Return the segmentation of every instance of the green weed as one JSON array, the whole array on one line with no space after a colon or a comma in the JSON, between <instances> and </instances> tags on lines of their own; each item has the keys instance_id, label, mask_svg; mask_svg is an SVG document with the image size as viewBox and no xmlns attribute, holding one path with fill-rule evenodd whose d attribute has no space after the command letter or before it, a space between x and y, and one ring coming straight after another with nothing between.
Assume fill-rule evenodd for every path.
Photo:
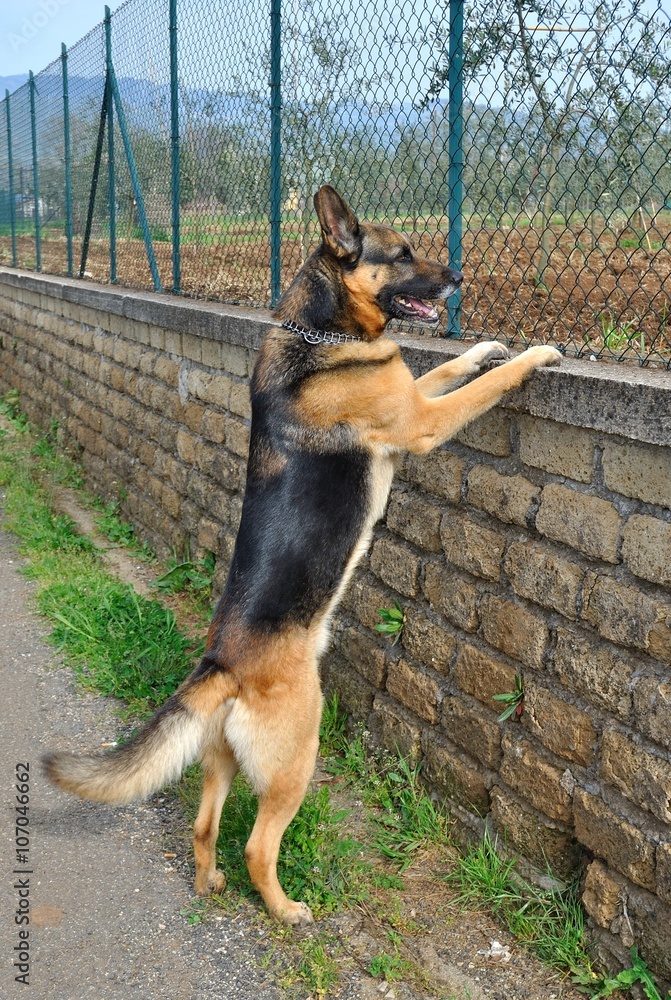
<instances>
[{"instance_id":1,"label":"green weed","mask_svg":"<svg viewBox=\"0 0 671 1000\"><path fill-rule=\"evenodd\" d=\"M188 553L186 559L180 560L174 555L169 562L169 569L155 581L154 585L159 592L168 593L182 593L188 590L206 592L208 596L211 590L216 560L213 553L207 552L203 559L196 563L189 558Z\"/></svg>"},{"instance_id":2,"label":"green weed","mask_svg":"<svg viewBox=\"0 0 671 1000\"><path fill-rule=\"evenodd\" d=\"M664 244L659 241L652 241L647 238L644 240L644 236L638 236L636 237L621 237L618 241L619 246L629 249L645 247L651 251L659 250L663 248Z\"/></svg>"},{"instance_id":3,"label":"green weed","mask_svg":"<svg viewBox=\"0 0 671 1000\"><path fill-rule=\"evenodd\" d=\"M659 334L665 344L668 340L667 330L668 320L668 309L669 303L665 298L662 310L662 314L660 318L660 327Z\"/></svg>"},{"instance_id":4,"label":"green weed","mask_svg":"<svg viewBox=\"0 0 671 1000\"><path fill-rule=\"evenodd\" d=\"M445 809L432 800L421 781L421 765L414 765L399 754L383 753L373 754L368 746L366 732L348 738L345 723L340 713L337 697L325 704L322 722L321 743L327 771L344 779L369 808L369 822L377 849L381 856L395 863L401 873L405 870L419 851L430 844L446 844L449 839L449 819Z\"/></svg>"},{"instance_id":5,"label":"green weed","mask_svg":"<svg viewBox=\"0 0 671 1000\"><path fill-rule=\"evenodd\" d=\"M525 942L531 951L551 966L591 977L591 963L585 947L584 934L584 918L577 885L563 889L545 889L522 878L515 870L515 859L506 859L497 852L497 843L487 835L479 845L460 859L455 870L447 877L447 881L459 890L455 903L464 907L485 907L496 915L516 937Z\"/></svg>"},{"instance_id":6,"label":"green weed","mask_svg":"<svg viewBox=\"0 0 671 1000\"><path fill-rule=\"evenodd\" d=\"M663 1000L656 986L645 961L639 956L637 948L633 946L630 953L632 964L630 968L622 971L614 977L604 977L595 982L594 978L582 975L574 976L574 983L587 987L590 994L591 1000L600 1000L600 998L611 997L613 993L628 989L635 984L640 984L646 997L650 1000ZM671 1000L671 991L667 995L667 1000Z\"/></svg>"},{"instance_id":7,"label":"green weed","mask_svg":"<svg viewBox=\"0 0 671 1000\"><path fill-rule=\"evenodd\" d=\"M112 543L130 547L135 546L135 529L133 524L120 518L120 505L118 501L112 500L105 502L97 498L95 505L100 512L95 519L96 525L100 532Z\"/></svg>"},{"instance_id":8,"label":"green weed","mask_svg":"<svg viewBox=\"0 0 671 1000\"><path fill-rule=\"evenodd\" d=\"M393 608L387 609L379 609L378 613L383 620L382 623L375 625L375 629L391 638L393 637L392 645L396 645L399 640L406 621L406 617L400 604L395 599Z\"/></svg>"},{"instance_id":9,"label":"green weed","mask_svg":"<svg viewBox=\"0 0 671 1000\"><path fill-rule=\"evenodd\" d=\"M376 830L375 843L381 855L394 862L402 873L410 864L418 852L430 844L446 844L448 840L448 819L445 810L433 802L420 780L421 765L414 765L399 756L390 760L382 767L381 778L376 798L382 811L373 820Z\"/></svg>"},{"instance_id":10,"label":"green weed","mask_svg":"<svg viewBox=\"0 0 671 1000\"><path fill-rule=\"evenodd\" d=\"M628 321L621 321L621 325L617 325L612 313L607 312L599 316L604 347L613 352L618 352L629 347L641 354L645 354L645 335L643 331L637 331L635 328L637 321L633 319Z\"/></svg>"},{"instance_id":11,"label":"green weed","mask_svg":"<svg viewBox=\"0 0 671 1000\"><path fill-rule=\"evenodd\" d=\"M504 721L514 715L519 716L523 710L524 690L521 676L516 674L515 677L515 687L513 691L493 695L493 699L508 705L498 717L498 721Z\"/></svg>"},{"instance_id":12,"label":"green weed","mask_svg":"<svg viewBox=\"0 0 671 1000\"><path fill-rule=\"evenodd\" d=\"M162 242L170 242L172 238L169 230L162 226L155 224L149 224L149 237L153 243ZM131 226L125 225L119 226L118 235L128 238L144 241L144 233L142 228L138 223Z\"/></svg>"},{"instance_id":13,"label":"green weed","mask_svg":"<svg viewBox=\"0 0 671 1000\"><path fill-rule=\"evenodd\" d=\"M27 427L28 422L24 413L20 410L19 401L19 393L18 389L10 389L0 401L0 414L7 417L14 424L14 430L18 431Z\"/></svg>"},{"instance_id":14,"label":"green weed","mask_svg":"<svg viewBox=\"0 0 671 1000\"><path fill-rule=\"evenodd\" d=\"M321 935L315 938L311 937L300 943L298 960L294 968L294 976L300 980L303 987L318 997L326 997L338 981L339 975L337 963L328 950L327 945ZM285 985L280 978L280 986ZM286 983L287 987L291 985L290 981Z\"/></svg>"},{"instance_id":15,"label":"green weed","mask_svg":"<svg viewBox=\"0 0 671 1000\"><path fill-rule=\"evenodd\" d=\"M366 970L373 977L383 979L390 983L404 978L414 973L414 967L412 963L402 958L397 952L391 955L385 952L381 952L371 960Z\"/></svg>"},{"instance_id":16,"label":"green weed","mask_svg":"<svg viewBox=\"0 0 671 1000\"><path fill-rule=\"evenodd\" d=\"M325 997L332 994L332 989L337 986L339 975L338 965L335 957L342 948L332 934L315 928L309 936L298 937L289 929L281 927L274 922L268 925L267 931L271 944L259 962L264 969L272 969L275 980L288 996L297 996L297 988L301 990L300 996Z\"/></svg>"},{"instance_id":17,"label":"green weed","mask_svg":"<svg viewBox=\"0 0 671 1000\"><path fill-rule=\"evenodd\" d=\"M180 915L185 917L188 925L195 925L203 923L210 905L208 899L195 898L189 901L188 906L180 910Z\"/></svg>"}]
</instances>

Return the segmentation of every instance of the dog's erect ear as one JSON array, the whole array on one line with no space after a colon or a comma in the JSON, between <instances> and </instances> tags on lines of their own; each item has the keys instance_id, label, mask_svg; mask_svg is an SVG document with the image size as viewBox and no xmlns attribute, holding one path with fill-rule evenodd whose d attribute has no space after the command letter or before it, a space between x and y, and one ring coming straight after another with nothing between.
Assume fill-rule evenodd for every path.
<instances>
[{"instance_id":1,"label":"dog's erect ear","mask_svg":"<svg viewBox=\"0 0 671 1000\"><path fill-rule=\"evenodd\" d=\"M361 252L361 238L358 220L348 206L333 188L328 185L323 185L313 199L321 227L323 240L333 254L339 258L357 258Z\"/></svg>"}]
</instances>

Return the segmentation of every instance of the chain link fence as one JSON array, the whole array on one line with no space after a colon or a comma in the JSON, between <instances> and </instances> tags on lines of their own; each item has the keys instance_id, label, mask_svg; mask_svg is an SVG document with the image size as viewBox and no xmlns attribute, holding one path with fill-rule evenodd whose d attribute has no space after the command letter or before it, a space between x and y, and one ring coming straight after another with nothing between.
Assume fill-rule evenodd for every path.
<instances>
[{"instance_id":1,"label":"chain link fence","mask_svg":"<svg viewBox=\"0 0 671 1000\"><path fill-rule=\"evenodd\" d=\"M513 345L552 342L571 355L622 358L671 367L671 18L667 0L398 0L391 6L381 0L236 0L128 0L113 15L0 104L0 261L5 264L227 301L267 305L276 300L319 239L311 196L322 182L332 183L362 217L404 228L424 252L465 270L464 294L448 302L442 335L504 338Z\"/></svg>"}]
</instances>

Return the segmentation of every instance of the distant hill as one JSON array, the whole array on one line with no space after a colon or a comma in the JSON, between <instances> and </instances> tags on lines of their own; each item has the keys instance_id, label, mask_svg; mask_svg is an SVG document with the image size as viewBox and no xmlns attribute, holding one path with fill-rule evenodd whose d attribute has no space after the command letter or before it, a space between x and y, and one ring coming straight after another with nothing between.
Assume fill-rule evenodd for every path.
<instances>
[{"instance_id":1,"label":"distant hill","mask_svg":"<svg viewBox=\"0 0 671 1000\"><path fill-rule=\"evenodd\" d=\"M28 73L23 74L17 74L9 76L0 76L0 98L5 98L5 90L9 90L10 95L28 80Z\"/></svg>"},{"instance_id":2,"label":"distant hill","mask_svg":"<svg viewBox=\"0 0 671 1000\"><path fill-rule=\"evenodd\" d=\"M240 130L262 142L268 140L270 129L270 104L258 94L226 91L193 86L180 93L187 108L191 127L219 127ZM411 130L424 123L432 112L417 108L409 101L383 106L352 100L325 113L329 119L333 115L342 130L366 135L371 145L387 148L396 146L406 130ZM163 136L169 127L170 90L167 84L129 76L120 76L118 82L126 117L130 128ZM72 118L97 122L104 88L104 77L98 73L88 77L71 74L69 78L70 110ZM62 115L61 79L57 72L36 76L38 105L44 120L57 119ZM0 99L4 98L5 87L12 94L28 79L27 74L0 77ZM446 113L446 102L439 102L442 115ZM290 107L285 103L285 116L290 119ZM317 128L319 123L312 121L312 127Z\"/></svg>"}]
</instances>

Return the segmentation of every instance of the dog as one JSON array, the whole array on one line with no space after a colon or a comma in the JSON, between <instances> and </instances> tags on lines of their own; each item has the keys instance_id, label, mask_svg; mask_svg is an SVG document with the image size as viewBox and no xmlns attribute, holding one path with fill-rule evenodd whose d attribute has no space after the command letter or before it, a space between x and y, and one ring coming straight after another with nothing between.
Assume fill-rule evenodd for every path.
<instances>
[{"instance_id":1,"label":"dog","mask_svg":"<svg viewBox=\"0 0 671 1000\"><path fill-rule=\"evenodd\" d=\"M425 300L443 300L460 288L462 273L416 254L407 236L387 226L359 221L337 191L325 184L314 197L322 240L279 301L273 316L278 321L262 343L251 381L252 423L246 487L241 519L224 593L215 610L200 664L132 741L108 753L86 756L56 752L42 758L47 775L56 785L80 796L114 804L144 798L180 776L186 766L199 758L204 770L202 799L194 827L195 891L203 896L223 890L226 878L216 867L215 848L222 808L234 777L240 769L258 795L258 815L245 850L250 877L271 915L288 924L305 924L314 918L305 903L288 899L278 880L276 868L282 835L303 801L315 764L322 704L318 662L328 642L330 619L386 505L397 458L405 452L426 453L448 439L522 383L537 367L557 364L562 356L552 346L535 346L510 361L507 348L496 342L480 343L416 380L403 362L398 344L382 335L391 318L436 324L439 313Z\"/></svg>"}]
</instances>

